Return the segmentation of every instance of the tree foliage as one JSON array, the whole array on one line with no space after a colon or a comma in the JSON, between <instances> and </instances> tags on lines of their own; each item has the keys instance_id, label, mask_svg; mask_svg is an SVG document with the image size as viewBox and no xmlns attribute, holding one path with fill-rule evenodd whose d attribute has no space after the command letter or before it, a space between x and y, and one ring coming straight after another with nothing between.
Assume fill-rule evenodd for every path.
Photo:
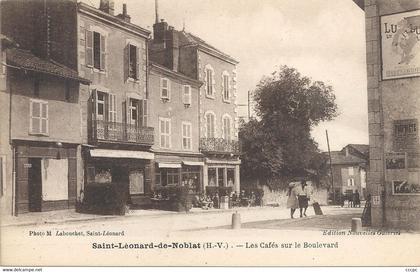
<instances>
[{"instance_id":1,"label":"tree foliage","mask_svg":"<svg viewBox=\"0 0 420 272\"><path fill-rule=\"evenodd\" d=\"M312 81L307 77L301 75L296 69L283 66L268 77L264 77L257 86L254 93L255 107L257 118L241 125L240 133L243 149L242 163L243 167L242 173L248 178L270 178L284 176L301 176L305 173L311 172L315 175L323 175L326 171L326 164L316 142L311 136L311 129L323 121L328 121L337 116L337 108L333 88L320 81Z\"/></svg>"}]
</instances>

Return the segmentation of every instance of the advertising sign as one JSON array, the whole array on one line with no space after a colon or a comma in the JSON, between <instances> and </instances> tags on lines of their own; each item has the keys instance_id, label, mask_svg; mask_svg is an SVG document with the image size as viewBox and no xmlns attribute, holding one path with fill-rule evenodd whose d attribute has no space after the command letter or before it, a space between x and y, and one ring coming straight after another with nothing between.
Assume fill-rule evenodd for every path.
<instances>
[{"instance_id":1,"label":"advertising sign","mask_svg":"<svg viewBox=\"0 0 420 272\"><path fill-rule=\"evenodd\" d=\"M381 16L381 22L382 72L382 79L388 79L420 76L420 10L413 11L389 15Z\"/></svg>"}]
</instances>

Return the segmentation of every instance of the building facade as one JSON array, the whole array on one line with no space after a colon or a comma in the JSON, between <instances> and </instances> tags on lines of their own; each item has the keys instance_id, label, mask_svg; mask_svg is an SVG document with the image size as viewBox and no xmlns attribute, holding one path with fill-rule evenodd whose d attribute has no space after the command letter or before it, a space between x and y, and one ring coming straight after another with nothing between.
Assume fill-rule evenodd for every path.
<instances>
[{"instance_id":1,"label":"building facade","mask_svg":"<svg viewBox=\"0 0 420 272\"><path fill-rule=\"evenodd\" d=\"M240 162L239 158L240 148L238 140L238 133L236 72L237 61L231 57L215 48L196 36L183 30L179 31L170 26L163 20L159 21L157 16L153 29L153 39L150 46L150 59L154 62L202 83L198 93L198 116L199 128L198 132L199 144L199 151L203 154L202 185L203 190L208 186L217 187L233 187L235 191L239 192L240 185L239 170Z\"/></svg>"},{"instance_id":2,"label":"building facade","mask_svg":"<svg viewBox=\"0 0 420 272\"><path fill-rule=\"evenodd\" d=\"M149 100L151 105L153 105L150 109L150 124L155 128L155 143L153 147L153 151L155 155L155 161L152 173L154 177L154 187L182 184L191 186L195 193L199 193L203 192L203 156L199 151L199 121L198 117L199 93L199 88L202 83L158 64L151 63L149 71Z\"/></svg>"},{"instance_id":3,"label":"building facade","mask_svg":"<svg viewBox=\"0 0 420 272\"><path fill-rule=\"evenodd\" d=\"M77 19L77 44L78 68L79 74L91 80L92 84L83 92L85 105L82 109L88 138L88 144L84 149L85 182L116 182L127 187L132 203L141 205L148 202L148 194L151 188L151 180L150 165L154 155L149 151L154 142L154 128L149 126L147 91L147 42L150 32L130 23L130 18L124 5L122 14L115 16L113 2L102 0L99 9L78 2Z\"/></svg>"},{"instance_id":4,"label":"building facade","mask_svg":"<svg viewBox=\"0 0 420 272\"><path fill-rule=\"evenodd\" d=\"M365 0L364 6L366 21L366 40L368 87L369 136L370 152L370 169L367 176L368 186L368 191L372 196L372 225L376 227L382 227L420 229L420 148L418 130L418 121L420 117L420 41L420 5L419 1L401 0L396 1L376 0Z\"/></svg>"},{"instance_id":5,"label":"building facade","mask_svg":"<svg viewBox=\"0 0 420 272\"><path fill-rule=\"evenodd\" d=\"M369 145L356 145L350 144L339 151L331 151L331 162L333 178L333 188L332 188L337 200L339 195L351 195L357 190L359 193L362 200L367 196L366 189L366 171L368 168L368 153Z\"/></svg>"}]
</instances>

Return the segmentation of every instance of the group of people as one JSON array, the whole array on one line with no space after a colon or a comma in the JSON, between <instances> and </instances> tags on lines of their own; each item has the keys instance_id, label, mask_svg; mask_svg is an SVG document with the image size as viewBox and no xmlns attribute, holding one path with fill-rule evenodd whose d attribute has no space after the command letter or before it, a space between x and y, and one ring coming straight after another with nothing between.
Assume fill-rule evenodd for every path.
<instances>
[{"instance_id":1,"label":"group of people","mask_svg":"<svg viewBox=\"0 0 420 272\"><path fill-rule=\"evenodd\" d=\"M299 182L294 182L290 183L288 188L287 195L288 196L287 203L287 208L291 209L290 215L292 219L294 218L294 214L297 209L299 208L300 213L300 217L307 216L306 213L308 207L309 201L312 196L312 192L311 188L307 185L306 181L303 181Z\"/></svg>"}]
</instances>

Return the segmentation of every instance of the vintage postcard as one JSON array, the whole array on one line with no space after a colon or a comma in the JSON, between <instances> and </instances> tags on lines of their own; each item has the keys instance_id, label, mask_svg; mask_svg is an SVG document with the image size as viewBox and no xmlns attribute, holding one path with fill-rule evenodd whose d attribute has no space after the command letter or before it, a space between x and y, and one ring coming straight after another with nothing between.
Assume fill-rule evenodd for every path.
<instances>
[{"instance_id":1,"label":"vintage postcard","mask_svg":"<svg viewBox=\"0 0 420 272\"><path fill-rule=\"evenodd\" d=\"M420 264L420 143L419 131L420 105L420 2L416 0L318 0L308 1L274 0L1 0L0 138L0 263L2 267L39 266L405 266L407 272L415 272Z\"/></svg>"}]
</instances>

